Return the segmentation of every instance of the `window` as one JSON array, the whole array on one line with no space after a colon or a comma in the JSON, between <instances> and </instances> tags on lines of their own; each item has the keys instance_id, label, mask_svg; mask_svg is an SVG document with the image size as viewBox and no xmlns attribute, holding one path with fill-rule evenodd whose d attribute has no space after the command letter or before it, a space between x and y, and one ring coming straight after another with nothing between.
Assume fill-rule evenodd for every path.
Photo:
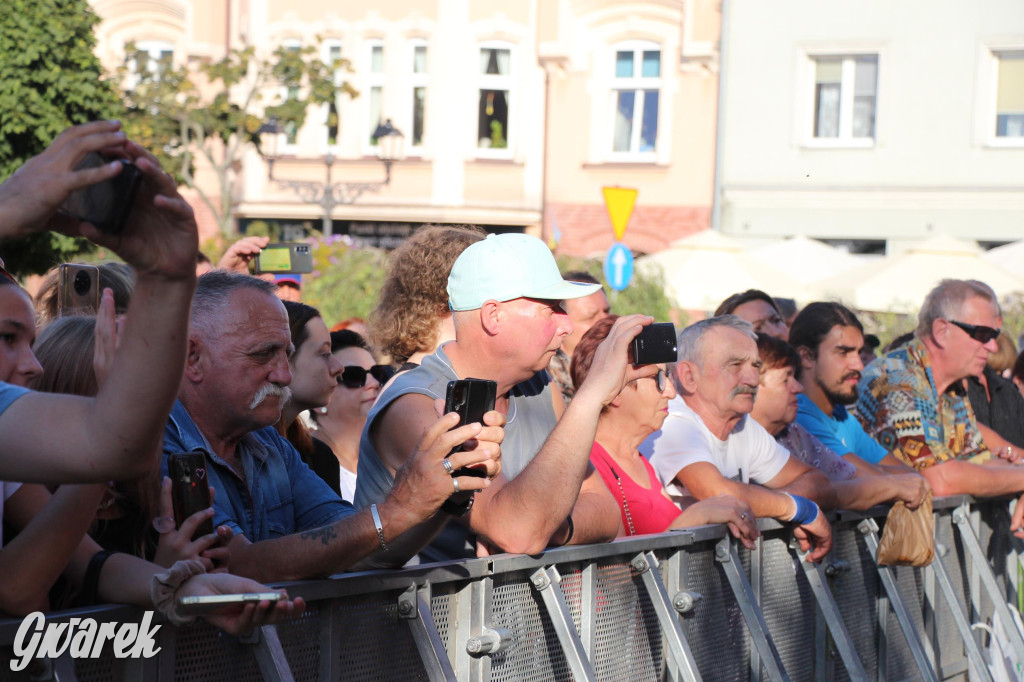
<instances>
[{"instance_id":1,"label":"window","mask_svg":"<svg viewBox=\"0 0 1024 682\"><path fill-rule=\"evenodd\" d=\"M652 43L632 43L617 46L614 52L614 78L612 83L613 113L612 150L615 154L650 155L656 151L661 79L661 51L659 45Z\"/></svg>"},{"instance_id":2,"label":"window","mask_svg":"<svg viewBox=\"0 0 1024 682\"><path fill-rule=\"evenodd\" d=\"M480 77L478 108L478 149L507 150L509 146L510 132L510 105L512 88L511 69L511 48L502 46L485 46L480 49L479 71Z\"/></svg>"},{"instance_id":3,"label":"window","mask_svg":"<svg viewBox=\"0 0 1024 682\"><path fill-rule=\"evenodd\" d=\"M154 79L159 80L160 74L173 63L173 46L170 42L158 41L140 41L135 43L135 54L131 55L129 67L132 75L128 82L133 88L140 80L139 75L145 72L151 74Z\"/></svg>"},{"instance_id":4,"label":"window","mask_svg":"<svg viewBox=\"0 0 1024 682\"><path fill-rule=\"evenodd\" d=\"M878 59L877 55L858 55L854 56L820 56L812 58L814 73L813 107L813 126L812 137L819 140L873 140L875 135L875 123Z\"/></svg>"},{"instance_id":5,"label":"window","mask_svg":"<svg viewBox=\"0 0 1024 682\"><path fill-rule=\"evenodd\" d=\"M997 138L1024 138L1024 51L1019 52L1006 52L994 54L996 65L996 85L995 134Z\"/></svg>"},{"instance_id":6,"label":"window","mask_svg":"<svg viewBox=\"0 0 1024 682\"><path fill-rule=\"evenodd\" d=\"M292 121L286 121L283 126L287 145L293 145L297 144L298 126L296 122ZM283 42L283 48L289 52L298 52L301 48L301 42L296 39L290 39ZM299 94L297 87L289 87L286 91L284 99L288 101L297 99Z\"/></svg>"},{"instance_id":7,"label":"window","mask_svg":"<svg viewBox=\"0 0 1024 682\"><path fill-rule=\"evenodd\" d=\"M383 102L384 70L384 45L379 41L373 41L368 44L368 58L366 82L368 113L367 140L370 146L376 146L377 142L372 136L383 120L382 111Z\"/></svg>"},{"instance_id":8,"label":"window","mask_svg":"<svg viewBox=\"0 0 1024 682\"><path fill-rule=\"evenodd\" d=\"M341 67L342 53L341 43L333 40L324 42L324 62L333 69L335 86L340 86L344 79L344 72ZM330 146L337 145L340 128L339 101L340 94L327 105L326 120L327 144Z\"/></svg>"},{"instance_id":9,"label":"window","mask_svg":"<svg viewBox=\"0 0 1024 682\"><path fill-rule=\"evenodd\" d=\"M427 77L427 44L422 41L414 41L412 45L411 60L411 74L410 78L411 86L411 115L410 119L411 139L411 146L415 148L421 147L423 143Z\"/></svg>"}]
</instances>

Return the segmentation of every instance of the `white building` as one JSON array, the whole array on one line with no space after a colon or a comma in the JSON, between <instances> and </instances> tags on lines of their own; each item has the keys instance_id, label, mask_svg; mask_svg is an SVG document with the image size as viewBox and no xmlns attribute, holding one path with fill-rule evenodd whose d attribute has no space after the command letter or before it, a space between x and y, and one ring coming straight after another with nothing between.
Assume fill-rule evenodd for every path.
<instances>
[{"instance_id":1,"label":"white building","mask_svg":"<svg viewBox=\"0 0 1024 682\"><path fill-rule=\"evenodd\" d=\"M798 234L837 242L898 251L908 242L941 232L995 244L1024 238L1024 3L1019 0L980 0L976 2L865 1L723 0L722 108L720 115L715 217L723 232L750 237L777 237Z\"/></svg>"}]
</instances>

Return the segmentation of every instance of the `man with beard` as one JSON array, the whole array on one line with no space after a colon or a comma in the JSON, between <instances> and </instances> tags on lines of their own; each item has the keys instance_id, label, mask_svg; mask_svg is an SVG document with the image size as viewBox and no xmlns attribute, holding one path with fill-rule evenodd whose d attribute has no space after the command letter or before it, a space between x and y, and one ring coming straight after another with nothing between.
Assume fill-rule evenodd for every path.
<instances>
[{"instance_id":1,"label":"man with beard","mask_svg":"<svg viewBox=\"0 0 1024 682\"><path fill-rule=\"evenodd\" d=\"M812 549L809 559L819 561L831 548L831 528L817 506L833 508L836 494L823 473L792 456L759 424L750 417L760 379L760 363L754 330L749 323L731 314L700 321L680 332L678 340L678 362L672 372L678 395L668 405L669 414L654 443L651 462L674 502L682 506L691 498L704 499L725 493L746 501L757 515L795 524L794 532L804 549Z\"/></svg>"},{"instance_id":2,"label":"man with beard","mask_svg":"<svg viewBox=\"0 0 1024 682\"><path fill-rule=\"evenodd\" d=\"M878 465L895 467L905 473L907 468L885 448L867 434L859 422L844 407L856 403L858 398L858 384L864 367L860 353L864 345L863 327L855 315L843 305L833 302L816 302L808 305L795 318L789 336L790 344L800 353L801 363L798 378L805 391L799 396L796 422L830 449L853 463L859 471L874 474L883 473Z\"/></svg>"},{"instance_id":3,"label":"man with beard","mask_svg":"<svg viewBox=\"0 0 1024 682\"><path fill-rule=\"evenodd\" d=\"M275 581L325 576L349 568L375 551L386 555L395 538L435 515L454 490L483 490L498 472L502 431L500 418L487 428L475 423L449 431L459 420L453 413L432 421L395 477L395 483L386 499L357 512L301 461L296 449L273 429L290 394L289 354L293 351L287 313L272 284L243 274L214 271L200 278L193 299L184 377L165 432L163 472L167 472L167 457L182 452L202 452L205 456L205 475L216 493L212 515L214 525L230 528L234 534L228 542L230 572ZM481 468L486 477L450 476L443 462L452 449L472 437L477 445L449 457L455 471L470 464ZM330 377L329 364L324 362L323 375Z\"/></svg>"}]
</instances>

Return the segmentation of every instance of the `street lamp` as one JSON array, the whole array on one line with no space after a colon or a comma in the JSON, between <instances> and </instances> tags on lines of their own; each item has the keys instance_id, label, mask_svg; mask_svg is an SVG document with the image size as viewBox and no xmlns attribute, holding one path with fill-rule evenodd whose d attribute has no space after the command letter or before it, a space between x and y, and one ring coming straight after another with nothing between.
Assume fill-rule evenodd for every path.
<instances>
[{"instance_id":1,"label":"street lamp","mask_svg":"<svg viewBox=\"0 0 1024 682\"><path fill-rule=\"evenodd\" d=\"M324 237L332 235L332 213L335 206L354 203L364 192L376 192L390 183L392 163L404 159L404 135L387 119L377 127L372 136L376 143L378 157L385 166L385 180L374 182L332 182L332 167L336 157L329 150L324 158L326 177L324 182L311 181L283 180L274 177L274 164L277 158L277 137L285 131L276 118L271 117L257 131L263 141L266 135L271 135L271 152L266 154L261 143L260 152L268 164L268 179L274 181L278 186L295 191L304 202L317 204L323 209L322 230Z\"/></svg>"}]
</instances>

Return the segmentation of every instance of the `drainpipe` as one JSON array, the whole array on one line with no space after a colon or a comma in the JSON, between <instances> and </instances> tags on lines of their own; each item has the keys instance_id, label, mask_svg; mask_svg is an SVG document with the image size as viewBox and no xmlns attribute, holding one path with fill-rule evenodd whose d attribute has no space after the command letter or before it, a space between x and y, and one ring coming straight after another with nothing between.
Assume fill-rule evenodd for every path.
<instances>
[{"instance_id":1,"label":"drainpipe","mask_svg":"<svg viewBox=\"0 0 1024 682\"><path fill-rule=\"evenodd\" d=\"M719 61L716 124L713 193L713 200L711 222L711 229L721 230L722 190L722 166L724 127L725 91L727 69L726 68L728 13L729 0L721 0L721 26L719 52Z\"/></svg>"}]
</instances>

